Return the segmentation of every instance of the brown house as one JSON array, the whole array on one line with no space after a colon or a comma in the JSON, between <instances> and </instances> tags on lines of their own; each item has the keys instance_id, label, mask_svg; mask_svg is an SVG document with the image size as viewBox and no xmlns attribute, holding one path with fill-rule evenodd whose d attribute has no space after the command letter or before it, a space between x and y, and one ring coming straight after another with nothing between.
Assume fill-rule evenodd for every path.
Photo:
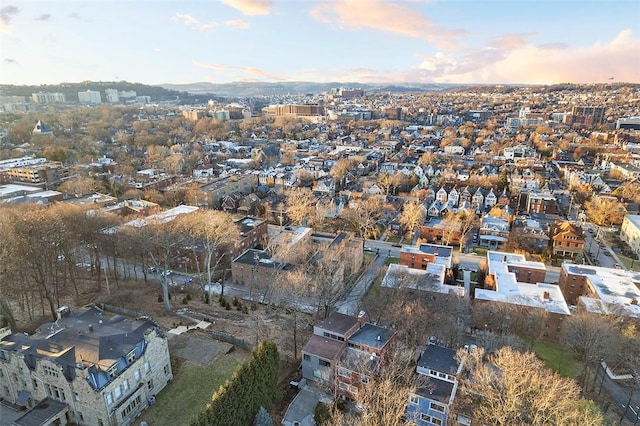
<instances>
[{"instance_id":1,"label":"brown house","mask_svg":"<svg viewBox=\"0 0 640 426\"><path fill-rule=\"evenodd\" d=\"M583 229L579 226L572 224L567 221L562 222L555 222L553 230L552 242L553 246L553 254L562 257L567 257L572 258L583 252L585 240Z\"/></svg>"}]
</instances>

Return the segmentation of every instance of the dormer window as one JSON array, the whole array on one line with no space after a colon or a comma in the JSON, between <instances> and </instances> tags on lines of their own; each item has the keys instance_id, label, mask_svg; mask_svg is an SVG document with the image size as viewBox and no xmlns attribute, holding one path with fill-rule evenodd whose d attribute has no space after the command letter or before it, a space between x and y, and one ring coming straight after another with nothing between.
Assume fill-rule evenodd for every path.
<instances>
[{"instance_id":1,"label":"dormer window","mask_svg":"<svg viewBox=\"0 0 640 426\"><path fill-rule=\"evenodd\" d=\"M126 357L128 363L132 363L135 361L136 357L135 349L134 349L128 353Z\"/></svg>"},{"instance_id":2,"label":"dormer window","mask_svg":"<svg viewBox=\"0 0 640 426\"><path fill-rule=\"evenodd\" d=\"M117 375L117 363L115 363L107 370L107 374L108 374L110 378L115 378Z\"/></svg>"}]
</instances>

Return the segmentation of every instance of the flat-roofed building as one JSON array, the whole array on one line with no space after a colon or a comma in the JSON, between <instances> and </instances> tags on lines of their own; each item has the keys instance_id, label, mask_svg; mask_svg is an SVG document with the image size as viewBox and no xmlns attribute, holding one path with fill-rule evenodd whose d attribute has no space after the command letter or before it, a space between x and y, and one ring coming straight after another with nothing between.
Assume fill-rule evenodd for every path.
<instances>
[{"instance_id":1,"label":"flat-roofed building","mask_svg":"<svg viewBox=\"0 0 640 426\"><path fill-rule=\"evenodd\" d=\"M452 264L452 256L453 248L449 246L433 244L421 244L417 247L409 246L403 246L400 251L400 256L399 263L415 269L421 269L425 270L429 264L434 263L441 264L448 268L450 268Z\"/></svg>"},{"instance_id":2,"label":"flat-roofed building","mask_svg":"<svg viewBox=\"0 0 640 426\"><path fill-rule=\"evenodd\" d=\"M488 280L493 284L488 288L475 290L474 311L486 304L489 312L500 310L501 305L517 307L521 309L531 309L531 316L545 323L539 323L540 337L556 339L560 336L562 320L571 314L562 292L559 286L542 282L546 269L542 263L527 261L523 255L490 251L486 254L489 266L489 275ZM500 318L492 314L488 316L475 315L473 321L476 328L504 329L509 318ZM524 283L522 279L529 280ZM542 314L538 316L533 313Z\"/></svg>"},{"instance_id":3,"label":"flat-roofed building","mask_svg":"<svg viewBox=\"0 0 640 426\"><path fill-rule=\"evenodd\" d=\"M603 314L614 314L634 318L640 318L640 273L618 269L574 264L566 262L562 265L559 278L559 286L568 303L581 305L591 312Z\"/></svg>"},{"instance_id":4,"label":"flat-roofed building","mask_svg":"<svg viewBox=\"0 0 640 426\"><path fill-rule=\"evenodd\" d=\"M631 215L627 214L624 218L620 230L620 239L627 243L634 253L640 256L640 215Z\"/></svg>"}]
</instances>

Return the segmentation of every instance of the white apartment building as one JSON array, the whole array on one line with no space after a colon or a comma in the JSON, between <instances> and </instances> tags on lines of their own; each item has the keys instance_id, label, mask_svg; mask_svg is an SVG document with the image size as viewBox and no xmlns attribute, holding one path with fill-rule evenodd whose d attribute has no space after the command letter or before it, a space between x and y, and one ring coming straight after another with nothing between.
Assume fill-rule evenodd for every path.
<instances>
[{"instance_id":1,"label":"white apartment building","mask_svg":"<svg viewBox=\"0 0 640 426\"><path fill-rule=\"evenodd\" d=\"M84 92L78 92L78 99L80 103L97 104L102 104L101 93L97 91L88 90Z\"/></svg>"}]
</instances>

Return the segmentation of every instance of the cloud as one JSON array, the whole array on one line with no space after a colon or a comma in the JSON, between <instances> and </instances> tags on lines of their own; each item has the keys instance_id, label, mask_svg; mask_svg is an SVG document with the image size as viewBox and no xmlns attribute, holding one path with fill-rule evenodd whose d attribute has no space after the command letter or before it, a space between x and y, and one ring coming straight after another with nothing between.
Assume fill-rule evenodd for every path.
<instances>
[{"instance_id":1,"label":"cloud","mask_svg":"<svg viewBox=\"0 0 640 426\"><path fill-rule=\"evenodd\" d=\"M79 20L80 19L80 15L75 12L71 13L68 16L73 19Z\"/></svg>"},{"instance_id":2,"label":"cloud","mask_svg":"<svg viewBox=\"0 0 640 426\"><path fill-rule=\"evenodd\" d=\"M199 30L204 31L210 30L218 27L219 23L212 21L202 23L196 18L193 15L177 13L169 19L180 22L187 26L199 29Z\"/></svg>"},{"instance_id":3,"label":"cloud","mask_svg":"<svg viewBox=\"0 0 640 426\"><path fill-rule=\"evenodd\" d=\"M38 21L48 21L52 18L51 14L47 13L45 13L40 15L35 19Z\"/></svg>"},{"instance_id":4,"label":"cloud","mask_svg":"<svg viewBox=\"0 0 640 426\"><path fill-rule=\"evenodd\" d=\"M243 79L247 79L246 75L257 77L268 80L283 81L288 81L288 78L277 74L266 71L253 67L244 67L232 66L224 64L214 63L202 63L197 61L193 61L193 65L200 68L210 69L212 70L226 72L236 80Z\"/></svg>"},{"instance_id":5,"label":"cloud","mask_svg":"<svg viewBox=\"0 0 640 426\"><path fill-rule=\"evenodd\" d=\"M11 33L11 28L14 16L19 13L19 10L16 6L8 5L0 8L0 33L7 33L5 34Z\"/></svg>"},{"instance_id":6,"label":"cloud","mask_svg":"<svg viewBox=\"0 0 640 426\"><path fill-rule=\"evenodd\" d=\"M637 59L640 55L640 39L633 36L630 29L619 31L615 38L605 43L598 42L591 45L577 48L560 43L536 45L529 43L519 43L511 44L512 49L500 49L488 45L480 49L470 50L458 55L454 53L442 53L426 56L413 72L412 79L445 83L517 83L548 84L564 82L583 83L602 82L613 76L616 81L638 82L640 74L640 63Z\"/></svg>"},{"instance_id":7,"label":"cloud","mask_svg":"<svg viewBox=\"0 0 640 426\"><path fill-rule=\"evenodd\" d=\"M272 1L270 0L221 0L223 4L224 4L238 10L244 15L248 16L267 15L269 14L273 6Z\"/></svg>"},{"instance_id":8,"label":"cloud","mask_svg":"<svg viewBox=\"0 0 640 426\"><path fill-rule=\"evenodd\" d=\"M189 14L185 14L177 13L175 15L170 18L175 21L179 21L188 26L191 25L198 24L199 22L196 18Z\"/></svg>"},{"instance_id":9,"label":"cloud","mask_svg":"<svg viewBox=\"0 0 640 426\"><path fill-rule=\"evenodd\" d=\"M10 58L5 58L4 61L5 63L10 64L18 64L18 61L14 59Z\"/></svg>"},{"instance_id":10,"label":"cloud","mask_svg":"<svg viewBox=\"0 0 640 426\"><path fill-rule=\"evenodd\" d=\"M246 29L250 28L251 24L248 22L240 20L229 20L224 22L227 26L239 29Z\"/></svg>"},{"instance_id":11,"label":"cloud","mask_svg":"<svg viewBox=\"0 0 640 426\"><path fill-rule=\"evenodd\" d=\"M423 39L449 50L456 50L455 40L466 34L465 30L453 30L444 28L439 24L413 8L401 3L393 3L383 0L337 0L330 2L323 2L318 4L310 10L311 16L317 20L324 23L350 29L361 29L366 28L393 33L414 38Z\"/></svg>"}]
</instances>

